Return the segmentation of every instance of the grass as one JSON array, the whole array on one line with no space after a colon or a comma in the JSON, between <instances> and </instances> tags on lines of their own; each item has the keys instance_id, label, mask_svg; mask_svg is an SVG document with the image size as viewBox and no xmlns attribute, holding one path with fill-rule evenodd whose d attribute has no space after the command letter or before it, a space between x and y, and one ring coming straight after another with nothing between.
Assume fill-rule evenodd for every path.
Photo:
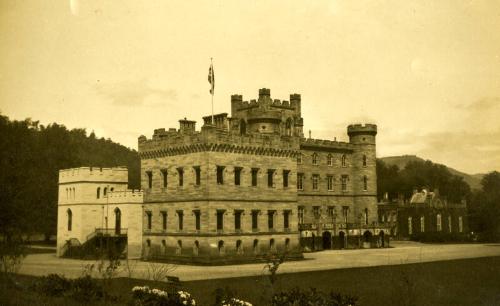
<instances>
[{"instance_id":1,"label":"grass","mask_svg":"<svg viewBox=\"0 0 500 306\"><path fill-rule=\"evenodd\" d=\"M334 291L359 297L358 305L500 305L500 257L481 258L389 266L330 270L278 275L275 287L276 291L300 287L306 288L313 287L323 291ZM266 293L270 293L270 283L265 276L183 282L185 289L193 295L199 305L212 305L214 301L214 291L218 288L227 288L236 292L238 297L257 305L262 305L261 296ZM20 288L9 287L6 292L0 292L2 298L0 305L83 305L77 302L61 298L56 299L44 297L25 289L36 277L16 275L15 279ZM114 279L111 293L126 299L130 296L130 289L136 285L146 285L159 288L164 287L164 283L124 278Z\"/></svg>"}]
</instances>

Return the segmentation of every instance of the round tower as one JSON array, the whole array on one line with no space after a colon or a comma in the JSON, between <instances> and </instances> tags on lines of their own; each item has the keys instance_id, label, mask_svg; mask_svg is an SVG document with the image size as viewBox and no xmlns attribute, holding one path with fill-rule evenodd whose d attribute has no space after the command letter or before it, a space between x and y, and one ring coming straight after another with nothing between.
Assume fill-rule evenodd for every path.
<instances>
[{"instance_id":1,"label":"round tower","mask_svg":"<svg viewBox=\"0 0 500 306\"><path fill-rule=\"evenodd\" d=\"M355 195L355 213L363 225L367 223L370 225L377 220L377 188L376 165L376 142L377 126L373 124L355 124L348 126L347 131L349 138L349 142L353 145L352 162L352 177L351 181L353 185L353 191Z\"/></svg>"}]
</instances>

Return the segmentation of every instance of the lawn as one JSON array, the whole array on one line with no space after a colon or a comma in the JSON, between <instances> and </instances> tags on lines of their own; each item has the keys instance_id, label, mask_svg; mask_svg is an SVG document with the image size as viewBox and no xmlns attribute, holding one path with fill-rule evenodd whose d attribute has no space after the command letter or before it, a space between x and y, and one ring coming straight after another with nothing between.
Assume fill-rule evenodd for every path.
<instances>
[{"instance_id":1,"label":"lawn","mask_svg":"<svg viewBox=\"0 0 500 306\"><path fill-rule=\"evenodd\" d=\"M325 291L333 290L342 293L348 293L359 297L358 305L500 305L500 257L479 258L403 265L331 270L279 275L274 287L276 291L285 290L297 287L307 288L312 287ZM270 293L270 283L266 276L183 282L185 289L191 293L199 305L212 305L214 301L214 291L218 288L227 288L236 292L237 296L256 305L263 305L261 297ZM34 293L25 289L36 277L18 276L16 278L21 288L10 288L8 292L2 292L3 298L0 302L19 305L82 305L61 298L57 299L41 297ZM161 288L162 284L143 280L120 278L113 281L112 293L122 298L121 303L130 297L130 289L136 285L147 285Z\"/></svg>"}]
</instances>

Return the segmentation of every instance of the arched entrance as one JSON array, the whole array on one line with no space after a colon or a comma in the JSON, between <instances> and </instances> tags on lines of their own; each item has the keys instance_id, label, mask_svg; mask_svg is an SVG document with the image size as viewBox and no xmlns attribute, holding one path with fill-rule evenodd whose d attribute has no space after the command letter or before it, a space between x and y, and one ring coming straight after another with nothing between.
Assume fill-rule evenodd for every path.
<instances>
[{"instance_id":1,"label":"arched entrance","mask_svg":"<svg viewBox=\"0 0 500 306\"><path fill-rule=\"evenodd\" d=\"M332 240L331 233L328 231L324 231L322 235L323 241L323 249L326 250L331 249L332 247Z\"/></svg>"},{"instance_id":2,"label":"arched entrance","mask_svg":"<svg viewBox=\"0 0 500 306\"><path fill-rule=\"evenodd\" d=\"M312 245L311 250L313 250L314 252L315 248L315 243L316 237L314 233L312 235Z\"/></svg>"},{"instance_id":3,"label":"arched entrance","mask_svg":"<svg viewBox=\"0 0 500 306\"><path fill-rule=\"evenodd\" d=\"M340 231L339 234L339 247L340 249L344 249L345 247L345 233L342 231Z\"/></svg>"},{"instance_id":4,"label":"arched entrance","mask_svg":"<svg viewBox=\"0 0 500 306\"><path fill-rule=\"evenodd\" d=\"M363 248L370 248L371 244L372 233L368 230L363 233Z\"/></svg>"},{"instance_id":5,"label":"arched entrance","mask_svg":"<svg viewBox=\"0 0 500 306\"><path fill-rule=\"evenodd\" d=\"M379 234L379 239L380 243L379 244L381 247L385 247L385 234L383 230L381 230Z\"/></svg>"},{"instance_id":6,"label":"arched entrance","mask_svg":"<svg viewBox=\"0 0 500 306\"><path fill-rule=\"evenodd\" d=\"M121 231L121 212L119 208L115 208L114 212L115 214L115 233L116 235L120 235Z\"/></svg>"}]
</instances>

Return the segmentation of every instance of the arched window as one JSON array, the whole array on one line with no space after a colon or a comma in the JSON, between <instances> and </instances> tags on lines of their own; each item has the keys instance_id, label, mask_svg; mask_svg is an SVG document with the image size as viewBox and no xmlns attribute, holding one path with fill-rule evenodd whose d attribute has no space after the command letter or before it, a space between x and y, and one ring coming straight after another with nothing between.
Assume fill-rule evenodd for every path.
<instances>
[{"instance_id":1,"label":"arched window","mask_svg":"<svg viewBox=\"0 0 500 306\"><path fill-rule=\"evenodd\" d=\"M66 190L66 198L69 199L69 191L67 187Z\"/></svg>"},{"instance_id":2,"label":"arched window","mask_svg":"<svg viewBox=\"0 0 500 306\"><path fill-rule=\"evenodd\" d=\"M448 225L449 233L453 232L452 231L452 218L450 214L448 217Z\"/></svg>"},{"instance_id":3,"label":"arched window","mask_svg":"<svg viewBox=\"0 0 500 306\"><path fill-rule=\"evenodd\" d=\"M411 235L412 235L412 217L408 217L408 234Z\"/></svg>"},{"instance_id":4,"label":"arched window","mask_svg":"<svg viewBox=\"0 0 500 306\"><path fill-rule=\"evenodd\" d=\"M364 210L364 217L365 225L368 225L368 218L369 220L368 214L368 210L366 207Z\"/></svg>"},{"instance_id":5,"label":"arched window","mask_svg":"<svg viewBox=\"0 0 500 306\"><path fill-rule=\"evenodd\" d=\"M71 209L68 209L67 212L67 230L70 231L72 230L72 213Z\"/></svg>"},{"instance_id":6,"label":"arched window","mask_svg":"<svg viewBox=\"0 0 500 306\"><path fill-rule=\"evenodd\" d=\"M107 188L106 186L103 190L103 197L106 197L107 195Z\"/></svg>"},{"instance_id":7,"label":"arched window","mask_svg":"<svg viewBox=\"0 0 500 306\"><path fill-rule=\"evenodd\" d=\"M166 241L164 240L161 241L162 246L162 250L161 250L163 255L166 255Z\"/></svg>"},{"instance_id":8,"label":"arched window","mask_svg":"<svg viewBox=\"0 0 500 306\"><path fill-rule=\"evenodd\" d=\"M327 165L329 166L333 166L333 156L330 154L328 154L327 159Z\"/></svg>"},{"instance_id":9,"label":"arched window","mask_svg":"<svg viewBox=\"0 0 500 306\"><path fill-rule=\"evenodd\" d=\"M246 122L242 119L240 122L240 135L242 135L246 134Z\"/></svg>"},{"instance_id":10,"label":"arched window","mask_svg":"<svg viewBox=\"0 0 500 306\"><path fill-rule=\"evenodd\" d=\"M75 189L73 186L73 199L75 199Z\"/></svg>"},{"instance_id":11,"label":"arched window","mask_svg":"<svg viewBox=\"0 0 500 306\"><path fill-rule=\"evenodd\" d=\"M199 242L197 239L194 243L193 248L193 255L197 256L199 253Z\"/></svg>"},{"instance_id":12,"label":"arched window","mask_svg":"<svg viewBox=\"0 0 500 306\"><path fill-rule=\"evenodd\" d=\"M182 241L180 240L177 241L176 255L181 255L182 251Z\"/></svg>"},{"instance_id":13,"label":"arched window","mask_svg":"<svg viewBox=\"0 0 500 306\"><path fill-rule=\"evenodd\" d=\"M366 155L363 155L363 167L366 167L367 165L367 159Z\"/></svg>"},{"instance_id":14,"label":"arched window","mask_svg":"<svg viewBox=\"0 0 500 306\"><path fill-rule=\"evenodd\" d=\"M275 242L274 238L271 238L270 241L270 252L276 252L276 249Z\"/></svg>"},{"instance_id":15,"label":"arched window","mask_svg":"<svg viewBox=\"0 0 500 306\"><path fill-rule=\"evenodd\" d=\"M96 198L99 199L100 197L100 187L97 188Z\"/></svg>"},{"instance_id":16,"label":"arched window","mask_svg":"<svg viewBox=\"0 0 500 306\"><path fill-rule=\"evenodd\" d=\"M114 191L114 187L111 187L110 190L110 192L113 192Z\"/></svg>"},{"instance_id":17,"label":"arched window","mask_svg":"<svg viewBox=\"0 0 500 306\"><path fill-rule=\"evenodd\" d=\"M258 239L254 239L253 244L253 250L254 254L259 254L259 243Z\"/></svg>"},{"instance_id":18,"label":"arched window","mask_svg":"<svg viewBox=\"0 0 500 306\"><path fill-rule=\"evenodd\" d=\"M422 233L425 232L425 218L426 217L422 216L420 218L420 230Z\"/></svg>"},{"instance_id":19,"label":"arched window","mask_svg":"<svg viewBox=\"0 0 500 306\"><path fill-rule=\"evenodd\" d=\"M318 155L317 153L313 153L312 157L312 161L313 165L318 165Z\"/></svg>"},{"instance_id":20,"label":"arched window","mask_svg":"<svg viewBox=\"0 0 500 306\"><path fill-rule=\"evenodd\" d=\"M120 235L121 233L121 212L119 208L115 208L114 212L115 214L115 233L116 235Z\"/></svg>"},{"instance_id":21,"label":"arched window","mask_svg":"<svg viewBox=\"0 0 500 306\"><path fill-rule=\"evenodd\" d=\"M366 175L363 177L363 190L366 191L367 191L368 183L368 179Z\"/></svg>"},{"instance_id":22,"label":"arched window","mask_svg":"<svg viewBox=\"0 0 500 306\"><path fill-rule=\"evenodd\" d=\"M346 155L344 155L346 154L342 155L341 160L342 167L346 167Z\"/></svg>"},{"instance_id":23,"label":"arched window","mask_svg":"<svg viewBox=\"0 0 500 306\"><path fill-rule=\"evenodd\" d=\"M437 231L442 231L442 225L441 214L437 214L436 217L436 227Z\"/></svg>"},{"instance_id":24,"label":"arched window","mask_svg":"<svg viewBox=\"0 0 500 306\"><path fill-rule=\"evenodd\" d=\"M243 254L242 240L241 242L241 240L237 240L236 243L236 253L239 254Z\"/></svg>"},{"instance_id":25,"label":"arched window","mask_svg":"<svg viewBox=\"0 0 500 306\"><path fill-rule=\"evenodd\" d=\"M225 253L224 245L224 241L222 240L221 239L218 243L218 247L219 255L224 255Z\"/></svg>"},{"instance_id":26,"label":"arched window","mask_svg":"<svg viewBox=\"0 0 500 306\"><path fill-rule=\"evenodd\" d=\"M293 134L293 122L291 118L288 118L285 125L285 135L288 136L292 136Z\"/></svg>"},{"instance_id":27,"label":"arched window","mask_svg":"<svg viewBox=\"0 0 500 306\"><path fill-rule=\"evenodd\" d=\"M463 220L462 216L459 216L458 218L458 222L459 232L462 233L463 231Z\"/></svg>"},{"instance_id":28,"label":"arched window","mask_svg":"<svg viewBox=\"0 0 500 306\"><path fill-rule=\"evenodd\" d=\"M289 250L290 242L290 238L286 238L285 241L285 251L288 251Z\"/></svg>"}]
</instances>

